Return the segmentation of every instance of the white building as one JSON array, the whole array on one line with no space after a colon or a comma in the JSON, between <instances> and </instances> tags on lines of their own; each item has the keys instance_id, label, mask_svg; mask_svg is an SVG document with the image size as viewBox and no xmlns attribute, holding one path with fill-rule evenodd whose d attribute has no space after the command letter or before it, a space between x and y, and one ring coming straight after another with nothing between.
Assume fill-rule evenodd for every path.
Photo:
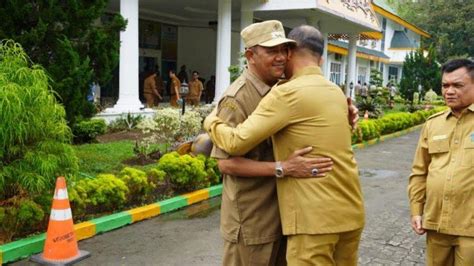
<instances>
[{"instance_id":1,"label":"white building","mask_svg":"<svg viewBox=\"0 0 474 266\"><path fill-rule=\"evenodd\" d=\"M281 20L287 30L302 24L314 25L326 36L325 63L323 67L326 77L339 84L355 83L359 80L368 82L371 67L383 71L385 85L391 77L399 81L401 74L401 68L405 54L420 46L421 36L430 37L427 33L402 19L381 0L332 0L175 0L110 0L108 8L109 13L120 13L128 22L127 29L120 34L121 43L119 68L113 82L102 90L102 95L114 102L114 107L107 109L101 116L106 117L126 112L143 112L143 106L140 101L140 86L144 72L158 66L165 79L170 68L179 71L181 65L186 65L189 76L191 71L197 70L207 81L211 75L216 75L216 101L230 82L228 67L232 64L239 64L239 52L244 49L239 36L240 30L255 21L274 19Z\"/></svg>"}]
</instances>

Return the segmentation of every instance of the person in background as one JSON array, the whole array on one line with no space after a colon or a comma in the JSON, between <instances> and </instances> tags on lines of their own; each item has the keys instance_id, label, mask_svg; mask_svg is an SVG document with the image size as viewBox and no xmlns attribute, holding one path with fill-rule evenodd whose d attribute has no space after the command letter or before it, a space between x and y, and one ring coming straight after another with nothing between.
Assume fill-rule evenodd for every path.
<instances>
[{"instance_id":1,"label":"person in background","mask_svg":"<svg viewBox=\"0 0 474 266\"><path fill-rule=\"evenodd\" d=\"M170 82L170 95L171 93L170 101L170 105L174 107L179 107L179 104L178 104L181 99L180 94L181 83L179 79L177 78L176 73L174 70L170 70L169 72Z\"/></svg>"},{"instance_id":2,"label":"person in background","mask_svg":"<svg viewBox=\"0 0 474 266\"><path fill-rule=\"evenodd\" d=\"M202 93L203 91L203 85L201 81L199 79L199 72L195 71L193 71L191 80L189 83L189 94L186 98L187 103L192 105L194 106L198 106L200 102Z\"/></svg>"},{"instance_id":3,"label":"person in background","mask_svg":"<svg viewBox=\"0 0 474 266\"><path fill-rule=\"evenodd\" d=\"M155 71L157 72L153 73L146 78L145 77L143 88L143 95L146 101L146 105L149 109L153 107L158 106L159 102L162 98L160 91L163 87L163 82L160 76L159 75L159 71Z\"/></svg>"}]
</instances>

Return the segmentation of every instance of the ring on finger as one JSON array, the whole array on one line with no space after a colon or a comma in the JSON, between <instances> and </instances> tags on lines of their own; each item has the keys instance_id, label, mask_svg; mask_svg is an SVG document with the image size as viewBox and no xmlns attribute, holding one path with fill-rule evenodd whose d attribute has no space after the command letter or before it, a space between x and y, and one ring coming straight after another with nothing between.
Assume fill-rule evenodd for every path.
<instances>
[{"instance_id":1,"label":"ring on finger","mask_svg":"<svg viewBox=\"0 0 474 266\"><path fill-rule=\"evenodd\" d=\"M314 176L316 176L319 172L320 171L316 168L313 168L311 171L311 175Z\"/></svg>"}]
</instances>

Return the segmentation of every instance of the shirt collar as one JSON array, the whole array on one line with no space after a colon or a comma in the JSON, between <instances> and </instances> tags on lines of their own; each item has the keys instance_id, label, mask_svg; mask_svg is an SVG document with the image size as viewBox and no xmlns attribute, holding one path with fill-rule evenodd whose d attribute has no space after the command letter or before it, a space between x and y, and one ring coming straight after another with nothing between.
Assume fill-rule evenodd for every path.
<instances>
[{"instance_id":1,"label":"shirt collar","mask_svg":"<svg viewBox=\"0 0 474 266\"><path fill-rule=\"evenodd\" d=\"M468 111L474 112L474 104L471 104L470 106L465 109L466 110L461 113L464 113ZM450 117L452 114L452 110L450 109L449 108L447 113L446 111L445 117L446 119Z\"/></svg>"},{"instance_id":2,"label":"shirt collar","mask_svg":"<svg viewBox=\"0 0 474 266\"><path fill-rule=\"evenodd\" d=\"M305 75L322 75L322 72L319 66L308 66L301 69L297 70L291 78L290 80L292 80L298 77Z\"/></svg>"},{"instance_id":3,"label":"shirt collar","mask_svg":"<svg viewBox=\"0 0 474 266\"><path fill-rule=\"evenodd\" d=\"M261 96L265 96L269 91L271 88L271 87L259 79L257 76L247 69L242 73L245 75L246 79L250 81L255 89L258 91Z\"/></svg>"}]
</instances>

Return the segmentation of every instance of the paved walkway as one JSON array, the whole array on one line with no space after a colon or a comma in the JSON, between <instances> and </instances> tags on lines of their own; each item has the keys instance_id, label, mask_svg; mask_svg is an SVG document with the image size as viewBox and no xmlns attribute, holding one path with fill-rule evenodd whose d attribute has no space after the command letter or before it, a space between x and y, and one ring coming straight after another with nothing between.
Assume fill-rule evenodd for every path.
<instances>
[{"instance_id":1,"label":"paved walkway","mask_svg":"<svg viewBox=\"0 0 474 266\"><path fill-rule=\"evenodd\" d=\"M367 214L366 224L361 243L360 254L360 265L424 265L424 237L419 237L412 233L409 224L409 214L406 187L411 164L418 137L420 131L415 131L407 135L378 144L365 149L356 151L356 157L360 169ZM77 265L220 265L221 259L222 240L219 235L219 199L217 198L175 213L167 214L79 242L80 248L92 252L92 257ZM32 263L22 261L14 265L28 265Z\"/></svg>"}]
</instances>

